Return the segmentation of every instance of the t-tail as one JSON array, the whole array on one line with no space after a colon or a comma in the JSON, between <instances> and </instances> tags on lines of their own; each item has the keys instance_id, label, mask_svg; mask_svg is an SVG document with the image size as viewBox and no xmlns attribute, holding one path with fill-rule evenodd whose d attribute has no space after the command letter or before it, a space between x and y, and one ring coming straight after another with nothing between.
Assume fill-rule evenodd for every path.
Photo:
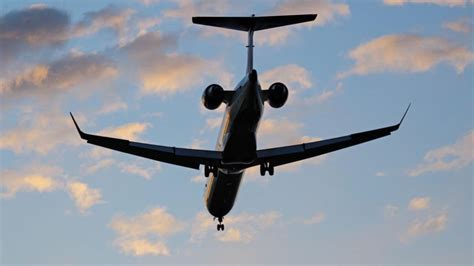
<instances>
[{"instance_id":1,"label":"t-tail","mask_svg":"<svg viewBox=\"0 0 474 266\"><path fill-rule=\"evenodd\" d=\"M253 69L253 35L255 31L290 25L300 23L312 21L316 18L317 14L304 14L300 15L269 16L257 16L253 15L249 17L193 17L192 22L196 24L218 27L248 32L248 42L247 49L248 47L247 69L246 73L250 73Z\"/></svg>"}]
</instances>

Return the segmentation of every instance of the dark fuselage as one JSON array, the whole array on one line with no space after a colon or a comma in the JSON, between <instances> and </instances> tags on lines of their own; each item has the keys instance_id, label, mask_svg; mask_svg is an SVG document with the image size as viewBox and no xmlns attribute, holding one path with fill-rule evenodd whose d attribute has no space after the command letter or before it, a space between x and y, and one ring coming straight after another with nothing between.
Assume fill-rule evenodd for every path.
<instances>
[{"instance_id":1,"label":"dark fuselage","mask_svg":"<svg viewBox=\"0 0 474 266\"><path fill-rule=\"evenodd\" d=\"M251 163L256 157L256 134L260 119L263 113L263 102L261 96L261 88L258 81L257 72L252 69L237 86L234 94L226 108L216 147L216 150L223 152L223 160L218 169L216 177L211 173L206 184L206 189L204 197L208 211L215 217L223 217L231 210L234 204L244 172L238 165Z\"/></svg>"}]
</instances>

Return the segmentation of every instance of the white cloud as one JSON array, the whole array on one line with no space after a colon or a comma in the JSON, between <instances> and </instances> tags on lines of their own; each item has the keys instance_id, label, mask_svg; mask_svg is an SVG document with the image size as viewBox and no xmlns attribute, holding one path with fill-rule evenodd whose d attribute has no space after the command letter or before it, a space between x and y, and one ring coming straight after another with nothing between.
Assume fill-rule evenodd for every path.
<instances>
[{"instance_id":1,"label":"white cloud","mask_svg":"<svg viewBox=\"0 0 474 266\"><path fill-rule=\"evenodd\" d=\"M430 207L430 203L431 201L430 197L416 197L412 199L411 199L408 206L408 209L413 211L426 209Z\"/></svg>"},{"instance_id":2,"label":"white cloud","mask_svg":"<svg viewBox=\"0 0 474 266\"><path fill-rule=\"evenodd\" d=\"M27 167L20 170L5 170L1 172L0 186L1 190L0 196L3 198L12 198L19 192L28 192L32 191L41 192L50 192L61 188L62 184L58 177L62 172L61 168L39 165Z\"/></svg>"},{"instance_id":3,"label":"white cloud","mask_svg":"<svg viewBox=\"0 0 474 266\"><path fill-rule=\"evenodd\" d=\"M468 165L474 161L473 144L474 146L474 130L471 130L468 134L460 138L454 144L441 147L427 152L424 157L423 162L419 164L413 169L409 171L409 176L416 176L430 172L453 170L462 168Z\"/></svg>"},{"instance_id":4,"label":"white cloud","mask_svg":"<svg viewBox=\"0 0 474 266\"><path fill-rule=\"evenodd\" d=\"M237 215L229 215L225 217L224 222L227 231L221 232L215 232L216 228L216 224L207 213L201 212L197 214L191 228L191 235L190 242L199 242L206 238L210 232L214 232L214 238L219 241L226 242L235 242L248 243L252 241L258 233L268 228L277 222L282 215L274 211L270 211L265 213L257 215L244 213Z\"/></svg>"},{"instance_id":5,"label":"white cloud","mask_svg":"<svg viewBox=\"0 0 474 266\"><path fill-rule=\"evenodd\" d=\"M424 72L429 70L440 64L444 63L453 66L458 74L463 72L465 67L474 61L474 53L466 48L441 37L429 37L412 34L394 34L380 37L360 45L349 52L349 57L355 61L355 65L347 71L338 74L339 79L352 75L364 75L373 73L390 72Z\"/></svg>"},{"instance_id":6,"label":"white cloud","mask_svg":"<svg viewBox=\"0 0 474 266\"><path fill-rule=\"evenodd\" d=\"M379 177L387 176L386 175L386 173L385 172L379 171L380 172L376 172L375 175Z\"/></svg>"},{"instance_id":7,"label":"white cloud","mask_svg":"<svg viewBox=\"0 0 474 266\"><path fill-rule=\"evenodd\" d=\"M85 169L85 173L88 174L92 174L102 169L106 168L110 166L115 162L114 160L110 158L106 158L98 161L96 161L91 165L87 166Z\"/></svg>"},{"instance_id":8,"label":"white cloud","mask_svg":"<svg viewBox=\"0 0 474 266\"><path fill-rule=\"evenodd\" d=\"M398 214L399 208L398 206L390 204L387 204L384 208L384 215L386 218L390 218L394 217Z\"/></svg>"},{"instance_id":9,"label":"white cloud","mask_svg":"<svg viewBox=\"0 0 474 266\"><path fill-rule=\"evenodd\" d=\"M434 216L431 215L424 219L417 218L410 224L406 232L402 235L401 240L402 242L406 242L416 237L429 234L439 233L445 229L448 221L448 214L445 212L441 213L441 214Z\"/></svg>"},{"instance_id":10,"label":"white cloud","mask_svg":"<svg viewBox=\"0 0 474 266\"><path fill-rule=\"evenodd\" d=\"M135 256L150 255L170 255L171 252L164 242L164 239L169 236L178 233L184 229L185 224L174 217L174 216L167 212L166 208L160 207L156 207L134 217L127 217L120 215L114 217L109 225L117 234L117 238L114 242L119 249L126 254L130 254Z\"/></svg>"},{"instance_id":11,"label":"white cloud","mask_svg":"<svg viewBox=\"0 0 474 266\"><path fill-rule=\"evenodd\" d=\"M453 21L449 21L442 24L442 28L448 29L455 32L469 33L473 31L473 25L472 18L468 17L462 17L458 19Z\"/></svg>"},{"instance_id":12,"label":"white cloud","mask_svg":"<svg viewBox=\"0 0 474 266\"><path fill-rule=\"evenodd\" d=\"M74 200L76 206L81 213L85 213L88 209L97 204L103 202L102 197L100 190L91 188L87 184L77 181L72 181L67 184L67 189L71 198Z\"/></svg>"},{"instance_id":13,"label":"white cloud","mask_svg":"<svg viewBox=\"0 0 474 266\"><path fill-rule=\"evenodd\" d=\"M313 215L313 216L309 218L304 220L303 223L306 224L310 225L311 224L318 224L322 222L326 219L326 214L322 212L318 212Z\"/></svg>"},{"instance_id":14,"label":"white cloud","mask_svg":"<svg viewBox=\"0 0 474 266\"><path fill-rule=\"evenodd\" d=\"M430 4L442 6L457 7L461 6L465 6L467 2L466 0L384 0L384 4L388 5L397 6L401 6L405 4Z\"/></svg>"}]
</instances>

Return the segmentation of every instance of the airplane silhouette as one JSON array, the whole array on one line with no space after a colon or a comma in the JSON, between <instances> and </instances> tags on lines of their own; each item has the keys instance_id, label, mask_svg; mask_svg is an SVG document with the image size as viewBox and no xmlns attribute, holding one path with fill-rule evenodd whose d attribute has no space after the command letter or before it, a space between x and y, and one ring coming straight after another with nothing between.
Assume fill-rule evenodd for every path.
<instances>
[{"instance_id":1,"label":"airplane silhouette","mask_svg":"<svg viewBox=\"0 0 474 266\"><path fill-rule=\"evenodd\" d=\"M282 83L278 82L274 83L266 90L262 90L258 80L257 72L253 67L253 36L256 31L316 20L316 14L306 14L302 15L233 17L192 17L193 23L248 32L247 59L247 65L246 74L234 90L225 90L218 84L209 85L203 92L202 101L205 107L212 110L216 109L223 103L227 104L215 151L171 147L137 142L121 139L89 134L82 132L71 113L70 114L81 138L87 140L88 143L158 161L199 170L202 164L204 168L204 175L208 178L204 197L207 209L211 215L218 219L217 230L224 230L223 218L233 207L242 178L246 169L255 166L260 166L260 173L263 177L267 173L273 176L275 167L317 156L390 135L394 131L398 130L410 106L409 105L399 123L391 126L330 139L288 146L259 150L257 148L256 134L260 120L262 116L265 102L274 108L279 108L284 105L288 97L288 88Z\"/></svg>"}]
</instances>

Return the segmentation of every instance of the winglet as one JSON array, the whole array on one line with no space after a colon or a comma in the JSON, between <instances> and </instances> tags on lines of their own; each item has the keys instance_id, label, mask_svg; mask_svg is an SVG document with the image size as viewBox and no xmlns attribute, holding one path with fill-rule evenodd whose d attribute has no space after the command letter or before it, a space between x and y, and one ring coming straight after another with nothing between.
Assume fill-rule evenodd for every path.
<instances>
[{"instance_id":1,"label":"winglet","mask_svg":"<svg viewBox=\"0 0 474 266\"><path fill-rule=\"evenodd\" d=\"M81 138L85 139L85 135L87 135L83 132L82 132L77 123L72 113L70 111L70 115L72 119L79 134Z\"/></svg>"},{"instance_id":2,"label":"winglet","mask_svg":"<svg viewBox=\"0 0 474 266\"><path fill-rule=\"evenodd\" d=\"M410 103L407 108L398 125L402 125L401 124L403 121L409 109L410 109L411 103Z\"/></svg>"}]
</instances>

